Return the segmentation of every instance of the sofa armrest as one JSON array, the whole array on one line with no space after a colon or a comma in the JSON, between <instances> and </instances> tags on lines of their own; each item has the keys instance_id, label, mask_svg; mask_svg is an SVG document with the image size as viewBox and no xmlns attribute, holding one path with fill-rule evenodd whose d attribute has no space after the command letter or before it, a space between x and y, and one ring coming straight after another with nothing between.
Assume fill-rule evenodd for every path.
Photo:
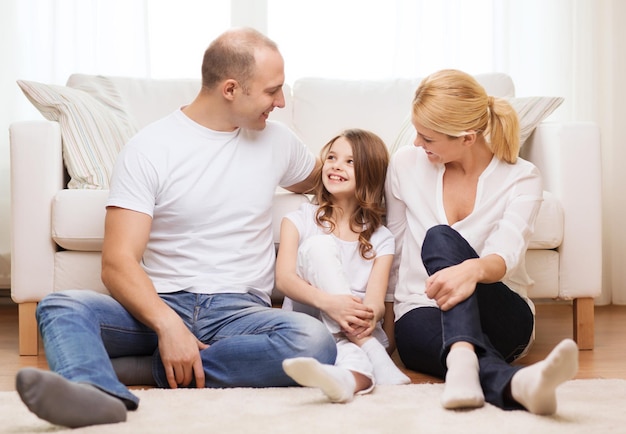
<instances>
[{"instance_id":1,"label":"sofa armrest","mask_svg":"<svg viewBox=\"0 0 626 434\"><path fill-rule=\"evenodd\" d=\"M11 243L11 296L16 303L37 302L53 290L54 268L54 255L57 248L51 237L51 202L56 193L64 187L64 171L60 128L58 122L42 121L19 121L10 125L11 193L12 236Z\"/></svg>"},{"instance_id":2,"label":"sofa armrest","mask_svg":"<svg viewBox=\"0 0 626 434\"><path fill-rule=\"evenodd\" d=\"M561 202L564 212L564 225L563 242L558 249L560 258L559 277L559 299L571 299L583 297L595 297L600 294L602 285L602 224L601 147L599 126L591 122L545 122L540 124L528 141L522 148L522 157L534 163L540 171L543 179L544 189L554 194Z\"/></svg>"}]
</instances>

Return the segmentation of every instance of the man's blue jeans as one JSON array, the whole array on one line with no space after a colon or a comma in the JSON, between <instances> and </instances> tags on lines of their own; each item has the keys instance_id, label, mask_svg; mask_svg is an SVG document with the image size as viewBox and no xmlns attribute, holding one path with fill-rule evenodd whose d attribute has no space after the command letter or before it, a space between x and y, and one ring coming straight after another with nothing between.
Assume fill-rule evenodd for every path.
<instances>
[{"instance_id":1,"label":"man's blue jeans","mask_svg":"<svg viewBox=\"0 0 626 434\"><path fill-rule=\"evenodd\" d=\"M530 342L534 325L534 316L527 302L501 282L490 284L478 284L472 296L445 312L433 307L416 308L402 316L396 323L396 343L401 360L408 368L444 379L446 371L445 359L453 343L463 341L474 344L479 361L480 379L486 401L501 408L512 409L521 407L508 396L510 379L521 367L508 364L522 354ZM427 233L422 248L422 260L429 275L447 267L458 264L470 258L478 258L477 253L457 231L446 225L432 227Z\"/></svg>"},{"instance_id":2,"label":"man's blue jeans","mask_svg":"<svg viewBox=\"0 0 626 434\"><path fill-rule=\"evenodd\" d=\"M256 296L249 294L222 294L210 295L180 292L172 294L162 294L161 298L179 314L188 327L200 341L210 345L207 349L201 351L207 387L267 387L296 385L282 370L282 361L287 358L300 357L313 357L325 364L333 364L336 356L335 341L322 323L308 315L269 307ZM37 306L37 319L44 343L47 360L51 370L74 382L87 383L123 400L129 409L136 409L139 400L118 380L109 358L125 356L138 356L153 355L153 375L159 387L168 387L158 350L157 335L150 329L133 318L123 306L110 296L86 290L69 290L48 295Z\"/></svg>"}]
</instances>

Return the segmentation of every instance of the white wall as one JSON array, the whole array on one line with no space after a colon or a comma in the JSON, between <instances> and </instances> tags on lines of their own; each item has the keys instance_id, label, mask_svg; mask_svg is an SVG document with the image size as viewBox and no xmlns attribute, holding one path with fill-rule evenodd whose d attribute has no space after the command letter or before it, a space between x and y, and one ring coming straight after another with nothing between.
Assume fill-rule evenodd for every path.
<instances>
[{"instance_id":1,"label":"white wall","mask_svg":"<svg viewBox=\"0 0 626 434\"><path fill-rule=\"evenodd\" d=\"M15 74L11 62L3 62L0 72L0 126L2 126L2 134L0 134L0 288L7 288L10 284L10 202L9 157L8 121L11 117L10 109L14 105L7 102L16 98L16 86L12 78ZM11 20L6 26L0 26L0 52L3 59L11 59L13 48L10 35L14 32L14 21ZM3 13L12 13L12 2L3 7Z\"/></svg>"},{"instance_id":2,"label":"white wall","mask_svg":"<svg viewBox=\"0 0 626 434\"><path fill-rule=\"evenodd\" d=\"M599 302L611 302L617 304L626 304L626 136L626 25L626 2L619 0L602 0L603 13L598 19L598 27L602 37L597 47L600 53L601 72L595 90L594 105L597 109L596 121L601 125L603 158L604 246L604 292Z\"/></svg>"}]
</instances>

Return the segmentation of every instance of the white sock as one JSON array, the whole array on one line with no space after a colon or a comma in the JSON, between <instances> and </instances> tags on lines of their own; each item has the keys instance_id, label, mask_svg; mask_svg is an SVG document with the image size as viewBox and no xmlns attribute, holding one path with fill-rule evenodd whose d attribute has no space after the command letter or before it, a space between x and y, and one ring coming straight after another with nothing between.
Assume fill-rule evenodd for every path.
<instances>
[{"instance_id":1,"label":"white sock","mask_svg":"<svg viewBox=\"0 0 626 434\"><path fill-rule=\"evenodd\" d=\"M285 372L295 381L302 386L319 388L332 402L344 403L350 401L353 397L355 392L356 384L353 374L349 370L334 366L322 364L313 358L305 357L293 358L284 360L282 365Z\"/></svg>"},{"instance_id":2,"label":"white sock","mask_svg":"<svg viewBox=\"0 0 626 434\"><path fill-rule=\"evenodd\" d=\"M450 351L446 359L447 370L444 390L441 400L443 407L448 409L469 408L476 408L484 406L484 396L479 378L479 368L478 359L474 351L468 348L461 347L453 349Z\"/></svg>"},{"instance_id":3,"label":"white sock","mask_svg":"<svg viewBox=\"0 0 626 434\"><path fill-rule=\"evenodd\" d=\"M511 381L511 393L514 399L530 412L535 414L546 415L554 414L557 408L556 389L560 384L573 378L578 370L578 347L572 339L565 339L556 346L545 359L530 366L524 368L515 373Z\"/></svg>"},{"instance_id":4,"label":"white sock","mask_svg":"<svg viewBox=\"0 0 626 434\"><path fill-rule=\"evenodd\" d=\"M377 385L391 385L410 384L411 382L410 378L401 371L393 361L382 344L375 338L370 338L360 347L367 355L373 366L374 376Z\"/></svg>"}]
</instances>

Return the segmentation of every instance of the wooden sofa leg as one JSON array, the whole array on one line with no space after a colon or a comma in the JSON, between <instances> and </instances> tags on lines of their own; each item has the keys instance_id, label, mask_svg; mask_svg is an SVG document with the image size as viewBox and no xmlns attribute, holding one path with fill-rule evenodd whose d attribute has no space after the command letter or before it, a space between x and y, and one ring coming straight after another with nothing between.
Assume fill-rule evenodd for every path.
<instances>
[{"instance_id":1,"label":"wooden sofa leg","mask_svg":"<svg viewBox=\"0 0 626 434\"><path fill-rule=\"evenodd\" d=\"M38 330L35 312L37 306L37 302L18 303L18 312L19 348L19 354L22 356L28 356L37 355L39 347L38 338Z\"/></svg>"},{"instance_id":2,"label":"wooden sofa leg","mask_svg":"<svg viewBox=\"0 0 626 434\"><path fill-rule=\"evenodd\" d=\"M574 339L577 343L580 350L592 350L594 347L594 299L590 297L584 297L582 298L577 298L573 300L573 333Z\"/></svg>"}]
</instances>

